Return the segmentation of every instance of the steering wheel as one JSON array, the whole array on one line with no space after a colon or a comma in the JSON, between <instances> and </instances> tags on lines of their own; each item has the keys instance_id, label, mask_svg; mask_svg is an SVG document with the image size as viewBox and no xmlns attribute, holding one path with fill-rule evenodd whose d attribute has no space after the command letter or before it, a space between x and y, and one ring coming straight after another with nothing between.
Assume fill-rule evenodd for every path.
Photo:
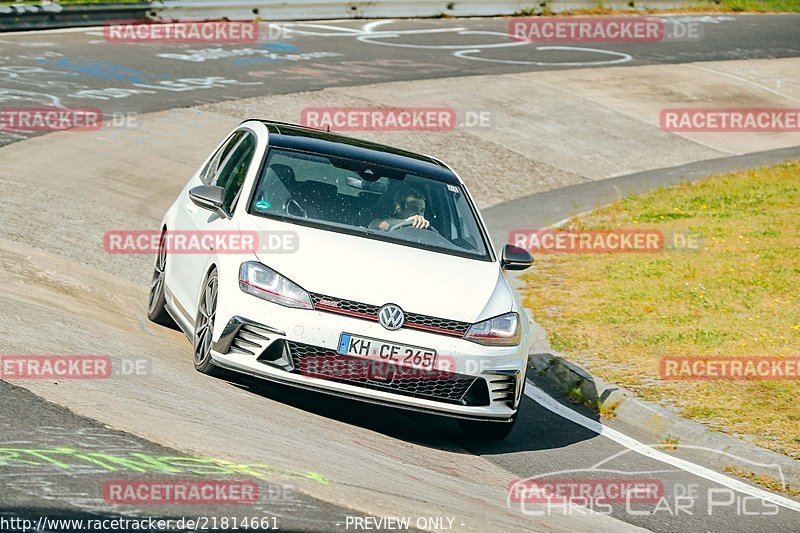
<instances>
[{"instance_id":1,"label":"steering wheel","mask_svg":"<svg viewBox=\"0 0 800 533\"><path fill-rule=\"evenodd\" d=\"M387 231L394 231L403 228L408 227L413 225L413 221L409 220L404 220L390 227ZM419 229L424 229L431 230L437 233L439 232L431 225L426 228L416 228Z\"/></svg>"},{"instance_id":2,"label":"steering wheel","mask_svg":"<svg viewBox=\"0 0 800 533\"><path fill-rule=\"evenodd\" d=\"M299 210L300 214L303 218L308 218L307 212L296 200L292 198L292 199L288 200L285 207L286 214L290 214L290 206L294 206Z\"/></svg>"}]
</instances>

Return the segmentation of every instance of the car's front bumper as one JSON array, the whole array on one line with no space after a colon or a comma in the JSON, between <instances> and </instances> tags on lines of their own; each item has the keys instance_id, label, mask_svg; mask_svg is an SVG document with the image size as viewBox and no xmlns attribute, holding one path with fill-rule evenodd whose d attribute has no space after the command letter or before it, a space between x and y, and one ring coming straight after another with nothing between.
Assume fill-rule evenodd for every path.
<instances>
[{"instance_id":1,"label":"car's front bumper","mask_svg":"<svg viewBox=\"0 0 800 533\"><path fill-rule=\"evenodd\" d=\"M289 385L395 407L476 420L508 421L515 413L521 397L527 363L526 343L513 347L486 347L460 338L407 329L388 331L375 322L316 310L291 309L247 296L247 317L218 309L212 354L214 365ZM336 353L340 336L344 332L394 343L435 349L439 357L448 356L451 372L430 377L419 377L417 381L400 379L366 379L361 375L354 378L338 374L322 377L302 371L302 357L307 356L332 360L345 358Z\"/></svg>"}]
</instances>

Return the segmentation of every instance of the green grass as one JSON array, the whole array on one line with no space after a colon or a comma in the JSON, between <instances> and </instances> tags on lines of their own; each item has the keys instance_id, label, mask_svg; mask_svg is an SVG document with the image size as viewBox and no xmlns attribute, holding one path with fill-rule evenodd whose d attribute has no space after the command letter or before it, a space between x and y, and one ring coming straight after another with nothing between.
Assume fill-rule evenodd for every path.
<instances>
[{"instance_id":1,"label":"green grass","mask_svg":"<svg viewBox=\"0 0 800 533\"><path fill-rule=\"evenodd\" d=\"M800 0L722 0L719 2L707 2L710 7L718 6L722 11L729 12L800 12Z\"/></svg>"},{"instance_id":2,"label":"green grass","mask_svg":"<svg viewBox=\"0 0 800 533\"><path fill-rule=\"evenodd\" d=\"M781 492L795 498L800 497L800 490L797 489L783 482L765 475L760 475L731 466L722 467L724 471L748 480L756 484L776 492Z\"/></svg>"},{"instance_id":3,"label":"green grass","mask_svg":"<svg viewBox=\"0 0 800 533\"><path fill-rule=\"evenodd\" d=\"M800 161L780 165L725 175L623 199L569 224L572 229L645 229L692 233L704 236L700 251L674 250L643 254L539 254L534 268L526 274L526 304L548 333L552 345L605 379L628 387L645 399L665 402L678 408L685 416L701 421L718 430L752 435L759 444L784 453L800 453L800 381L661 381L659 363L664 356L726 357L755 356L796 357L800 355Z\"/></svg>"},{"instance_id":4,"label":"green grass","mask_svg":"<svg viewBox=\"0 0 800 533\"><path fill-rule=\"evenodd\" d=\"M553 13L548 2L544 2L521 9L515 16L577 16L596 16L627 14L662 14L691 12L696 13L757 13L786 12L791 13L800 12L800 0L705 0L697 2L687 2L680 8L661 10L646 9L645 4L638 4L634 1L628 2L628 9L617 10L606 7L603 2L596 2L595 6L590 8L574 9L557 13Z\"/></svg>"}]
</instances>

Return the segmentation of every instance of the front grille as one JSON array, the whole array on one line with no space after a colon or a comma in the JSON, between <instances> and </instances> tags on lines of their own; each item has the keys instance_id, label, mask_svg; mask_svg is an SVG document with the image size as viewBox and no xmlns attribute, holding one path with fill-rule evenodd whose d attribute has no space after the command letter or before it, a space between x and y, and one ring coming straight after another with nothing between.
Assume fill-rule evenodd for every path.
<instances>
[{"instance_id":1,"label":"front grille","mask_svg":"<svg viewBox=\"0 0 800 533\"><path fill-rule=\"evenodd\" d=\"M291 341L287 341L295 373L376 390L381 390L398 394L462 405L475 405L470 398L485 396L472 394L465 398L467 392L474 383L476 387L486 388L485 380L471 376L458 374L438 375L434 373L417 370L415 376L396 376L392 379L382 379L378 376L388 376L387 368L395 368L381 362L340 355L333 350ZM481 405L488 403L481 400Z\"/></svg>"},{"instance_id":2,"label":"front grille","mask_svg":"<svg viewBox=\"0 0 800 533\"><path fill-rule=\"evenodd\" d=\"M325 311L337 313L359 315L363 318L378 321L378 312L381 307L372 305L328 296L316 293L310 293L311 300L315 308Z\"/></svg>"},{"instance_id":3,"label":"front grille","mask_svg":"<svg viewBox=\"0 0 800 533\"><path fill-rule=\"evenodd\" d=\"M406 313L406 327L407 327L451 335L464 336L472 325L469 323L412 313Z\"/></svg>"},{"instance_id":4,"label":"front grille","mask_svg":"<svg viewBox=\"0 0 800 533\"><path fill-rule=\"evenodd\" d=\"M316 293L309 293L315 309L322 311L346 315L373 321L378 321L379 306L333 297ZM406 319L403 327L452 336L463 337L470 328L470 323L406 312Z\"/></svg>"}]
</instances>

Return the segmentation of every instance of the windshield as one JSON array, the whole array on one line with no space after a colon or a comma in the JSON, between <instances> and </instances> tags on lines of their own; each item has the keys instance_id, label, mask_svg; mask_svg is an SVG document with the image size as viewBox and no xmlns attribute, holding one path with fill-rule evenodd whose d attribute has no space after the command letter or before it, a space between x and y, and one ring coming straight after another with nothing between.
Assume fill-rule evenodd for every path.
<instances>
[{"instance_id":1,"label":"windshield","mask_svg":"<svg viewBox=\"0 0 800 533\"><path fill-rule=\"evenodd\" d=\"M276 148L271 148L247 211L254 215L282 219L441 252L487 260L489 256L474 213L460 187L403 170L340 157Z\"/></svg>"}]
</instances>

